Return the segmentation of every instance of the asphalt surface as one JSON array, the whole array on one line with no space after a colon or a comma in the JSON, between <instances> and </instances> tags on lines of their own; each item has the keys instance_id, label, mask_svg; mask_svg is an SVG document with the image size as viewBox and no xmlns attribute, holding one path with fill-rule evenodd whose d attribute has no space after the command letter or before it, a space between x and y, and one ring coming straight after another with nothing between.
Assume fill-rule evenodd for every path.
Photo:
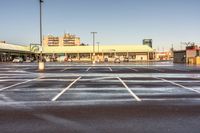
<instances>
[{"instance_id":1,"label":"asphalt surface","mask_svg":"<svg viewBox=\"0 0 200 133\"><path fill-rule=\"evenodd\" d=\"M75 63L48 63L44 72L37 71L37 64L31 63L16 64L8 63L0 63L0 132L5 133L55 133L110 133L117 132L131 133L135 132L148 133L199 133L200 129L200 66L190 66L168 63L151 63L147 64L143 63L109 64L99 64L95 65Z\"/></svg>"}]
</instances>

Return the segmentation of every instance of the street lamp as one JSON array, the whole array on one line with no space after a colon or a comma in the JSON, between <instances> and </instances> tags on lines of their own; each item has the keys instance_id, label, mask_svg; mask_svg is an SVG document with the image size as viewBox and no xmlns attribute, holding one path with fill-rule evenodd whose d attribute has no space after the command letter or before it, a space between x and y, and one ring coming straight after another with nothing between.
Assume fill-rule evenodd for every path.
<instances>
[{"instance_id":1,"label":"street lamp","mask_svg":"<svg viewBox=\"0 0 200 133\"><path fill-rule=\"evenodd\" d=\"M39 71L44 71L45 67L45 63L44 63L42 54L43 44L42 46L43 42L42 38L43 40L42 33L42 3L45 1L43 0L39 0L40 6L40 47L41 45L40 53L39 66L38 67Z\"/></svg>"},{"instance_id":2,"label":"street lamp","mask_svg":"<svg viewBox=\"0 0 200 133\"><path fill-rule=\"evenodd\" d=\"M91 32L92 35L93 33L93 64L95 64L95 34L97 34L97 32Z\"/></svg>"}]
</instances>

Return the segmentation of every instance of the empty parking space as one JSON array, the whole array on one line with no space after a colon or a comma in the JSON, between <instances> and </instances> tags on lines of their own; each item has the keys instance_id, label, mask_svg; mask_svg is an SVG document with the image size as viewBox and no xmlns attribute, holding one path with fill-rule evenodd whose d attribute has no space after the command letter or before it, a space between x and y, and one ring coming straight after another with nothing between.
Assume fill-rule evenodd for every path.
<instances>
[{"instance_id":1,"label":"empty parking space","mask_svg":"<svg viewBox=\"0 0 200 133\"><path fill-rule=\"evenodd\" d=\"M0 89L1 91L0 100L5 102L14 101L39 102L43 101L54 102L52 101L61 102L86 102L84 103L97 102L103 104L107 102L118 101L124 101L125 104L128 101L137 102L156 100L182 100L193 99L198 100L200 97L199 90L200 80L198 74L191 72L193 69L188 67L162 66L148 66L134 65L130 66L102 65L92 65L78 66L80 65L57 66L47 65L45 72L41 72L37 71L37 66L27 65L29 66L17 66L17 68L7 66L0 69L4 73L0 73ZM194 68L195 72L200 68Z\"/></svg>"},{"instance_id":2,"label":"empty parking space","mask_svg":"<svg viewBox=\"0 0 200 133\"><path fill-rule=\"evenodd\" d=\"M177 99L177 100L181 98L200 98L200 95L192 91L185 89L182 88L173 84L151 77L142 78L142 77L137 78L133 77L134 78L123 78L124 82L134 91L137 96L144 100L155 99L162 99L164 100L169 99L169 100L173 98Z\"/></svg>"},{"instance_id":3,"label":"empty parking space","mask_svg":"<svg viewBox=\"0 0 200 133\"><path fill-rule=\"evenodd\" d=\"M102 78L94 77L82 77L81 80L77 81L66 93L61 96L58 100L64 101L67 100L92 101L102 101L102 102L110 100L110 101L121 100L134 100L130 95L128 91L126 90L121 82L119 82L117 78L113 78L101 77Z\"/></svg>"},{"instance_id":4,"label":"empty parking space","mask_svg":"<svg viewBox=\"0 0 200 133\"><path fill-rule=\"evenodd\" d=\"M9 83L8 85L7 82L4 82L4 87L1 87L0 89L2 90L1 94L6 97L13 100L14 101L50 101L54 95L55 96L58 93L69 84L70 84L71 80L72 77L43 77L39 78L33 79L26 80L28 79L24 79L24 82L14 81L8 81Z\"/></svg>"}]
</instances>

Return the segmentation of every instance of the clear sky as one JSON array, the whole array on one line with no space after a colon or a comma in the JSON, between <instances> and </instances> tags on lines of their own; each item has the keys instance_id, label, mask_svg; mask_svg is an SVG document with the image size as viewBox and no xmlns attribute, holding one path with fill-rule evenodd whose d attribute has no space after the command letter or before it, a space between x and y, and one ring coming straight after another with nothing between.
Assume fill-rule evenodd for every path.
<instances>
[{"instance_id":1,"label":"clear sky","mask_svg":"<svg viewBox=\"0 0 200 133\"><path fill-rule=\"evenodd\" d=\"M75 34L81 37L81 42L91 44L92 40L91 31L97 31L97 41L101 44L142 44L142 39L147 38L153 39L153 44L155 49L168 49L173 43L175 48L180 48L180 42L191 41L200 43L200 0L44 0L43 19L43 26L44 35L51 34L59 36L65 32ZM0 40L6 40L7 42L21 44L39 43L39 0L0 0Z\"/></svg>"}]
</instances>

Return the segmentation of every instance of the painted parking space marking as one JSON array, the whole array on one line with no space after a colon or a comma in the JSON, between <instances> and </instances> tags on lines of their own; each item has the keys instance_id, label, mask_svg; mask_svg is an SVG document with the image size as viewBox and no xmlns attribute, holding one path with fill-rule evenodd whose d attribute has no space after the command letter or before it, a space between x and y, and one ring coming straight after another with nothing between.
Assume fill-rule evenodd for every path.
<instances>
[{"instance_id":1,"label":"painted parking space marking","mask_svg":"<svg viewBox=\"0 0 200 133\"><path fill-rule=\"evenodd\" d=\"M62 70L59 72L63 72L67 70L70 70L72 68L66 68Z\"/></svg>"},{"instance_id":2,"label":"painted parking space marking","mask_svg":"<svg viewBox=\"0 0 200 133\"><path fill-rule=\"evenodd\" d=\"M74 84L80 79L82 78L80 77L79 77L76 79L69 85L58 94L50 101L55 101L64 93L69 89L70 89L70 87Z\"/></svg>"},{"instance_id":3,"label":"painted parking space marking","mask_svg":"<svg viewBox=\"0 0 200 133\"><path fill-rule=\"evenodd\" d=\"M200 91L187 87L172 81L164 79L165 78L155 77L154 78L167 82L182 88L185 89L195 92L199 94L200 94Z\"/></svg>"},{"instance_id":4,"label":"painted parking space marking","mask_svg":"<svg viewBox=\"0 0 200 133\"><path fill-rule=\"evenodd\" d=\"M138 101L142 101L133 91L129 88L121 78L117 77L117 78L124 86L134 98Z\"/></svg>"},{"instance_id":5,"label":"painted parking space marking","mask_svg":"<svg viewBox=\"0 0 200 133\"><path fill-rule=\"evenodd\" d=\"M111 67L109 67L107 68L111 71L113 71Z\"/></svg>"},{"instance_id":6,"label":"painted parking space marking","mask_svg":"<svg viewBox=\"0 0 200 133\"><path fill-rule=\"evenodd\" d=\"M0 92L13 87L23 84L33 81L37 79L38 79L42 78L40 77L38 78L27 80L26 81L14 84L3 88L0 88Z\"/></svg>"},{"instance_id":7,"label":"painted parking space marking","mask_svg":"<svg viewBox=\"0 0 200 133\"><path fill-rule=\"evenodd\" d=\"M127 68L132 70L134 70L132 71L138 72L139 70L132 68Z\"/></svg>"},{"instance_id":8,"label":"painted parking space marking","mask_svg":"<svg viewBox=\"0 0 200 133\"><path fill-rule=\"evenodd\" d=\"M87 68L86 72L87 72L93 67L88 67L90 68Z\"/></svg>"}]
</instances>

